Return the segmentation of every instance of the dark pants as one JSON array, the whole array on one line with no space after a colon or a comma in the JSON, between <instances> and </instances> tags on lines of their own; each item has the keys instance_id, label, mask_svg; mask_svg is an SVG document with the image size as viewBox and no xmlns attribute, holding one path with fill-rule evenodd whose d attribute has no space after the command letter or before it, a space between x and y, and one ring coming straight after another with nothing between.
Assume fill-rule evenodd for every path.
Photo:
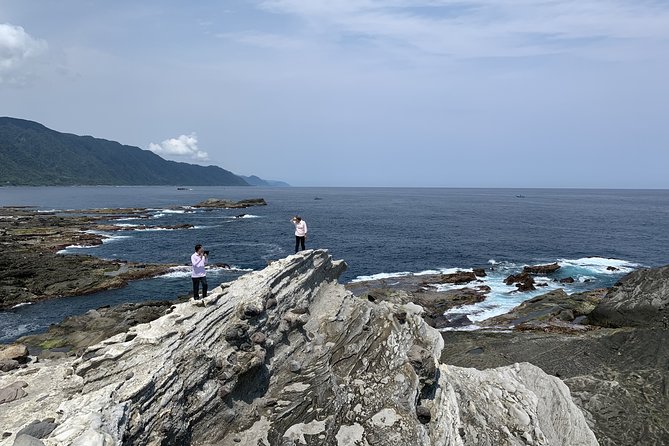
<instances>
[{"instance_id":1,"label":"dark pants","mask_svg":"<svg viewBox=\"0 0 669 446\"><path fill-rule=\"evenodd\" d=\"M295 247L295 251L296 253L300 250L299 247L301 244L301 249L304 250L305 250L305 241L306 237L304 236L296 236Z\"/></svg>"},{"instance_id":2,"label":"dark pants","mask_svg":"<svg viewBox=\"0 0 669 446\"><path fill-rule=\"evenodd\" d=\"M202 286L202 298L206 297L208 288L206 277L192 277L193 289L193 296L195 299L199 299L199 285L201 282Z\"/></svg>"}]
</instances>

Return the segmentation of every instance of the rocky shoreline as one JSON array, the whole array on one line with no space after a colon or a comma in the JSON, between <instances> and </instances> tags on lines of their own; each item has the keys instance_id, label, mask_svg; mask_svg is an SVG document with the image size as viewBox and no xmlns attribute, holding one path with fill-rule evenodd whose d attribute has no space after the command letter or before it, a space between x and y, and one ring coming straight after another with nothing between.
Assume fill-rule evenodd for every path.
<instances>
[{"instance_id":1,"label":"rocky shoreline","mask_svg":"<svg viewBox=\"0 0 669 446\"><path fill-rule=\"evenodd\" d=\"M473 331L443 330L444 348L440 356L443 363L483 370L526 362L536 365L547 373L562 379L571 391L573 400L584 413L600 445L669 445L669 332L669 267L637 270L625 276L610 289L599 289L568 295L561 288L527 300L509 312L480 322L481 329ZM438 328L468 325L469 321L451 320L442 316L443 312L458 305L478 302L485 297L485 290L477 289L475 276L458 273L452 275L403 277L348 284L347 288L362 298L402 303L416 302L426 310L423 316L427 323ZM519 292L536 289L533 275L555 272L557 264L526 267L519 274L508 276L506 284L516 284ZM436 293L428 286L441 280L468 284L466 288Z\"/></svg>"},{"instance_id":2,"label":"rocky shoreline","mask_svg":"<svg viewBox=\"0 0 669 446\"><path fill-rule=\"evenodd\" d=\"M508 313L482 322L478 331L434 331L470 323L445 317L444 311L483 300L490 290L477 281L487 273L484 269L350 283L344 287L335 281L346 265L330 258L326 251L308 251L277 261L267 268L218 287L205 301L144 303L101 308L51 327L46 334L22 338L18 344L0 349L0 429L5 429L0 445L113 444L395 445L435 444L454 445L669 445L669 267L639 270L625 276L611 288L571 294L558 289L527 300ZM53 256L60 240L66 241L111 215L103 211L84 216L37 215L27 208L12 208L12 213L26 215L26 221L0 232L1 238L11 229L17 252L41 251ZM506 279L520 291L543 286L534 276L555 273L559 265L534 265ZM432 285L442 283L463 285L459 290L437 291ZM143 210L124 210L141 216Z\"/></svg>"},{"instance_id":3,"label":"rocky shoreline","mask_svg":"<svg viewBox=\"0 0 669 446\"><path fill-rule=\"evenodd\" d=\"M575 403L580 407L602 446L661 445L669 444L669 331L669 267L637 270L625 276L610 289L567 295L563 292L552 292L527 301L510 313L485 321L490 329L471 332L442 332L445 344L440 360L455 365L480 369L505 366L519 362L530 362L549 374L561 378L570 389Z\"/></svg>"},{"instance_id":4,"label":"rocky shoreline","mask_svg":"<svg viewBox=\"0 0 669 446\"><path fill-rule=\"evenodd\" d=\"M214 289L207 299L176 304L164 310L167 314L86 348L75 357L46 359L0 375L0 401L4 400L0 423L4 432L0 445L28 444L49 446L58 444L115 445L150 444L181 445L378 445L382 446L437 445L598 445L588 421L561 380L526 362L482 371L454 366L441 360L445 345L440 333L424 322L422 307L411 303L394 303L357 297L336 282L346 264L331 259L327 252L308 250L272 263L265 270L254 272Z\"/></svg>"},{"instance_id":5,"label":"rocky shoreline","mask_svg":"<svg viewBox=\"0 0 669 446\"><path fill-rule=\"evenodd\" d=\"M57 252L69 246L94 246L102 244L105 237L98 232L116 232L146 229L190 229L193 225L183 224L166 227L146 224L131 227L116 225L108 222L132 217L140 222L151 218L147 208L69 210L45 212L29 207L0 207L0 244L3 254L0 258L0 310L11 308L16 305L60 297L82 295L125 286L129 281L158 276L167 272L176 265L129 262L122 260L107 260L85 255L62 255ZM172 208L188 212L195 207L218 208L242 208L266 204L263 199L244 200L237 202L226 200L211 199L193 206L183 206Z\"/></svg>"}]
</instances>

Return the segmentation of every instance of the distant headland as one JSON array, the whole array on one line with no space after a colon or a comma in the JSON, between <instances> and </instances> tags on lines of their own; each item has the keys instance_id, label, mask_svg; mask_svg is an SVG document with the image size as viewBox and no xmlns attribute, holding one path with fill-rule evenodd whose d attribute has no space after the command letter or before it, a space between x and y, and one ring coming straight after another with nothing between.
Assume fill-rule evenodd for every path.
<instances>
[{"instance_id":1,"label":"distant headland","mask_svg":"<svg viewBox=\"0 0 669 446\"><path fill-rule=\"evenodd\" d=\"M32 121L8 117L0 117L0 186L45 186L94 185L173 185L206 186L290 186L283 182L262 179L256 176L240 176L217 166L203 166L166 160L151 151L103 139L58 132Z\"/></svg>"}]
</instances>

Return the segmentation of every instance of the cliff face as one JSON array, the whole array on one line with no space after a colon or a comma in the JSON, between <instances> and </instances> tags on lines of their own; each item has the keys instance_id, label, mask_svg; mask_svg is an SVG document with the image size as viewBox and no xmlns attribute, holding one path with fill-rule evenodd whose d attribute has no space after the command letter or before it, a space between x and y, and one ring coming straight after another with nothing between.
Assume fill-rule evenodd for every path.
<instances>
[{"instance_id":1,"label":"cliff face","mask_svg":"<svg viewBox=\"0 0 669 446\"><path fill-rule=\"evenodd\" d=\"M482 371L439 364L443 338L422 320L420 306L370 302L353 296L336 282L345 265L342 261L333 261L326 251L304 251L218 288L206 300L175 305L170 314L89 348L82 357L53 364L43 363L0 376L0 388L24 380L27 397L1 405L0 426L13 434L35 419L55 418L56 429L41 440L44 445L303 445L598 445L580 410L573 404L567 387L559 380L526 363ZM0 441L1 445L14 444L14 435Z\"/></svg>"}]
</instances>

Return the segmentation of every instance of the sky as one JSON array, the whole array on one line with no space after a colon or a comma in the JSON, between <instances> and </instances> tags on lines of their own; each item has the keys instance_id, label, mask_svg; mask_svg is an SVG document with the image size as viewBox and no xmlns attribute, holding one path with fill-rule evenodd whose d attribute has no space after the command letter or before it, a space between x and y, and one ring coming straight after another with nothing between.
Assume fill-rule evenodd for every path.
<instances>
[{"instance_id":1,"label":"sky","mask_svg":"<svg viewBox=\"0 0 669 446\"><path fill-rule=\"evenodd\" d=\"M239 174L285 181L295 186L657 188L669 188L669 0L209 0L187 1L165 0L0 0L0 115L34 120L58 131L98 137L153 151L167 159L222 167Z\"/></svg>"}]
</instances>

